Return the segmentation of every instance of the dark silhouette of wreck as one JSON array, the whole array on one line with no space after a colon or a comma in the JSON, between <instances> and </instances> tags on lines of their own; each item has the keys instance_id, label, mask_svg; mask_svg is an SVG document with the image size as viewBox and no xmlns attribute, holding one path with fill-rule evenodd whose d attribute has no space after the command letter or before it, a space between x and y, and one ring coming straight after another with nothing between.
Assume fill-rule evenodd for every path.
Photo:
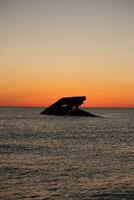
<instances>
[{"instance_id":1,"label":"dark silhouette of wreck","mask_svg":"<svg viewBox=\"0 0 134 200\"><path fill-rule=\"evenodd\" d=\"M42 112L40 113L42 114L51 115L55 115L66 116L64 115L73 116L82 116L97 117L97 116L84 110L80 109L79 108L80 105L84 103L83 102L87 99L86 98L85 96L77 96L75 97L65 97L58 100L58 101L51 105Z\"/></svg>"}]
</instances>

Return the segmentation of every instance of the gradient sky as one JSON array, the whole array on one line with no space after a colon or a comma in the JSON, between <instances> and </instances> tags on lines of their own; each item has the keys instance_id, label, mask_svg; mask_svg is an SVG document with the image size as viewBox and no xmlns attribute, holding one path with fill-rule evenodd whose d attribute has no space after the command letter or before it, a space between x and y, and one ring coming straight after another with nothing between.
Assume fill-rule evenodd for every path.
<instances>
[{"instance_id":1,"label":"gradient sky","mask_svg":"<svg viewBox=\"0 0 134 200\"><path fill-rule=\"evenodd\" d=\"M0 106L46 106L61 97L66 96L84 95L87 97L86 106L96 107L134 107L134 0L0 0Z\"/></svg>"}]
</instances>

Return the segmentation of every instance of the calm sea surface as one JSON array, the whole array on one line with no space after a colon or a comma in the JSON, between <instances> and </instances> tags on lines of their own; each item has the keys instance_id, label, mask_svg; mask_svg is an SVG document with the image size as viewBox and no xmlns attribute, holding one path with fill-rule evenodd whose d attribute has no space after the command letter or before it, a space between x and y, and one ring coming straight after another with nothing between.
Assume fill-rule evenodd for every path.
<instances>
[{"instance_id":1,"label":"calm sea surface","mask_svg":"<svg viewBox=\"0 0 134 200\"><path fill-rule=\"evenodd\" d=\"M102 115L104 118L74 117L67 117L47 116L38 114L44 109L40 108L0 108L0 199L15 200L22 199L57 200L116 200L120 199L125 200L134 200L134 109L89 109L94 113Z\"/></svg>"}]
</instances>

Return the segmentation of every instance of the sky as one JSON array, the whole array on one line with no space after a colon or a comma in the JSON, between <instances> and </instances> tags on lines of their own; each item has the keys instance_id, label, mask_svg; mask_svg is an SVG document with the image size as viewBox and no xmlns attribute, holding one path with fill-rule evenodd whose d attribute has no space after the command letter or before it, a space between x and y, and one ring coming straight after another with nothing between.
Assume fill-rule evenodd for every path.
<instances>
[{"instance_id":1,"label":"sky","mask_svg":"<svg viewBox=\"0 0 134 200\"><path fill-rule=\"evenodd\" d=\"M94 107L134 107L134 0L0 0L0 106L47 106L62 97L71 96L87 96L85 106Z\"/></svg>"}]
</instances>

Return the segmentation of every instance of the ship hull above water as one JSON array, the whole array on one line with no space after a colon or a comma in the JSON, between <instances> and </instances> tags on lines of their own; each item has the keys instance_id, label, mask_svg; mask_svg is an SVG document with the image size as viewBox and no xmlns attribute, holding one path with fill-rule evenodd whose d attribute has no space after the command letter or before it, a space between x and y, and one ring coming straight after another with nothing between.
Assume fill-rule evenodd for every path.
<instances>
[{"instance_id":1,"label":"ship hull above water","mask_svg":"<svg viewBox=\"0 0 134 200\"><path fill-rule=\"evenodd\" d=\"M82 116L95 117L99 117L91 113L81 109L79 109L79 106L83 104L83 103L86 99L86 97L84 96L79 96L77 97L65 97L58 100L58 101L51 105L43 111L42 110L41 114L50 115L68 116Z\"/></svg>"}]
</instances>

